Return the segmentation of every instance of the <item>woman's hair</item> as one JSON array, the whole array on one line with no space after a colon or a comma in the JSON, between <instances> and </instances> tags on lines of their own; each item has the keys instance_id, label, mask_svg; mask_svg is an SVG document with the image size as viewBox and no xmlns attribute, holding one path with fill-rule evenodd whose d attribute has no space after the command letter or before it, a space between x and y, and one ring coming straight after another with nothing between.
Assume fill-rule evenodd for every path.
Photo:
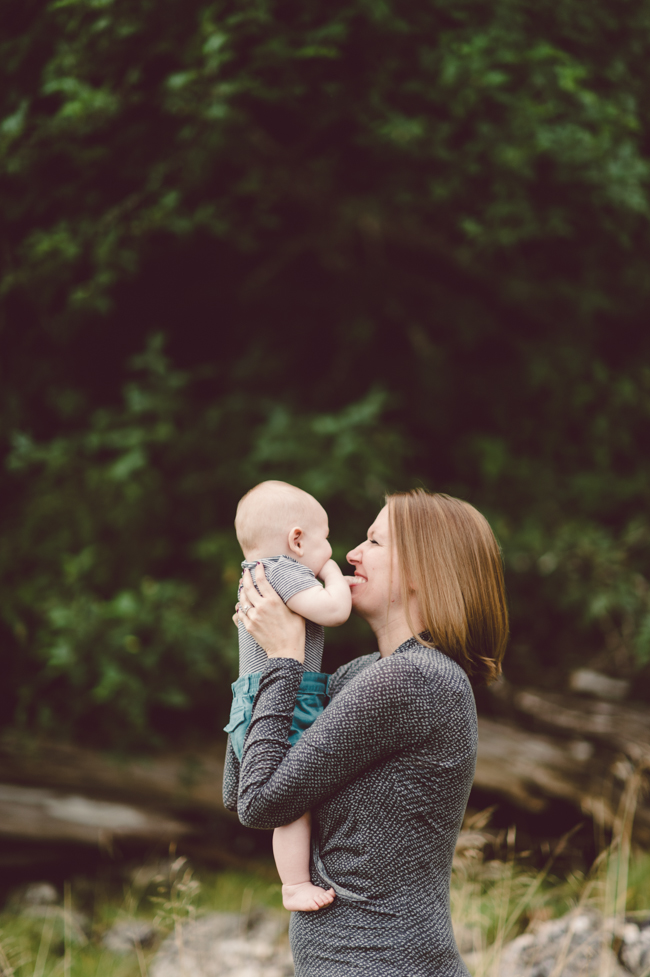
<instances>
[{"instance_id":1,"label":"woman's hair","mask_svg":"<svg viewBox=\"0 0 650 977\"><path fill-rule=\"evenodd\" d=\"M499 676L508 635L508 618L501 552L487 520L470 504L444 494L417 489L388 496L387 501L392 535L396 545L402 598L409 626L415 631L409 608L410 599L415 591L421 619L432 640L417 639L426 645L437 648L458 662L474 682L487 685Z\"/></svg>"}]
</instances>

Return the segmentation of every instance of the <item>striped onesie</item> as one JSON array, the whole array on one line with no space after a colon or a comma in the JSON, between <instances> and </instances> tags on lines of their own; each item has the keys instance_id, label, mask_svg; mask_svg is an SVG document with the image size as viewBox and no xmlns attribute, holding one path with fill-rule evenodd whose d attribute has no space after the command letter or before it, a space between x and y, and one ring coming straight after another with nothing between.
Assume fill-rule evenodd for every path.
<instances>
[{"instance_id":1,"label":"striped onesie","mask_svg":"<svg viewBox=\"0 0 650 977\"><path fill-rule=\"evenodd\" d=\"M267 654L240 622L238 627L239 639L239 679L232 685L233 699L229 723L224 730L229 734L228 757L233 753L241 761L244 742L252 714L253 701L258 690L260 678L269 661ZM305 659L302 677L288 739L290 744L295 744L304 732L315 720L329 701L328 690L329 676L320 672L324 642L324 627L306 619L305 638ZM267 580L285 603L298 593L320 584L312 570L291 557L276 556L261 560ZM242 561L242 570L249 569L254 582L257 562Z\"/></svg>"},{"instance_id":2,"label":"striped onesie","mask_svg":"<svg viewBox=\"0 0 650 977\"><path fill-rule=\"evenodd\" d=\"M267 580L285 603L298 593L320 584L312 570L291 557L283 556L277 556L261 560ZM269 657L240 621L238 626L239 638L239 675L261 672L266 666ZM320 672L324 642L324 627L306 620L306 635L304 671ZM256 562L244 560L241 565L243 570L249 569L254 583Z\"/></svg>"}]
</instances>

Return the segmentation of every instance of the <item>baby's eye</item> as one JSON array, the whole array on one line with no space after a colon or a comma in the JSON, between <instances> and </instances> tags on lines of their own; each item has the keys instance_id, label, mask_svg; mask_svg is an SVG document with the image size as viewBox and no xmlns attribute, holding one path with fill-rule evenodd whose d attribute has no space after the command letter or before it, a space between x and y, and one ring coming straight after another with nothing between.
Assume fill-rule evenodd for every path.
<instances>
[{"instance_id":1,"label":"baby's eye","mask_svg":"<svg viewBox=\"0 0 650 977\"><path fill-rule=\"evenodd\" d=\"M374 544L379 545L377 540L373 539L370 540L371 544Z\"/></svg>"}]
</instances>

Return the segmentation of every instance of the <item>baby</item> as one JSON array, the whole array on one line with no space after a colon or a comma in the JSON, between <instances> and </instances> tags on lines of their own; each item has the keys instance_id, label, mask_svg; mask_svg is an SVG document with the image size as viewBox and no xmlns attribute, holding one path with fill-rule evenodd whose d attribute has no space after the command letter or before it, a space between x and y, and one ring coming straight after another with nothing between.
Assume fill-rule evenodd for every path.
<instances>
[{"instance_id":1,"label":"baby","mask_svg":"<svg viewBox=\"0 0 650 977\"><path fill-rule=\"evenodd\" d=\"M266 480L252 489L239 502L235 522L236 533L245 558L241 568L249 568L254 580L256 563L261 561L268 581L289 608L306 619L304 675L297 696L289 741L293 745L326 707L329 676L320 672L324 642L324 626L338 626L348 619L351 609L350 588L338 565L332 560L327 513L311 495L285 482ZM309 871L311 822L308 811L299 820L274 830L273 851L282 886L284 908L294 911L314 911L332 902L335 893L311 884ZM268 660L266 653L239 623L239 679L232 686L234 696L229 725L225 728L237 758L241 760L246 732L251 721L253 701L258 688L260 675Z\"/></svg>"}]
</instances>

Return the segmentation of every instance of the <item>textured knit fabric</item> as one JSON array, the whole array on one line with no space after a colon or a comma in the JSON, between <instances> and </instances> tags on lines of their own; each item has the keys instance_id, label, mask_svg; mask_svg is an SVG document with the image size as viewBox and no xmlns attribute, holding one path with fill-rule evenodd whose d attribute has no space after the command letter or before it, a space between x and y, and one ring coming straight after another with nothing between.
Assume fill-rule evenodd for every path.
<instances>
[{"instance_id":1,"label":"textured knit fabric","mask_svg":"<svg viewBox=\"0 0 650 977\"><path fill-rule=\"evenodd\" d=\"M282 556L261 559L267 580L285 603L295 595L305 590L321 585L312 570L290 557ZM266 653L240 622L238 626L239 642L239 676L261 671L265 668L268 660ZM304 667L306 671L320 672L323 654L324 636L324 627L307 620ZM242 561L242 570L249 569L254 583L256 562Z\"/></svg>"},{"instance_id":2,"label":"textured knit fabric","mask_svg":"<svg viewBox=\"0 0 650 977\"><path fill-rule=\"evenodd\" d=\"M315 912L291 914L290 938L298 977L469 977L455 944L450 918L449 893L452 858L474 774L477 743L477 717L471 688L465 672L448 657L411 639L383 660L377 654L359 658L335 672L330 682L331 703L293 748L286 741L303 667L293 659L270 659L263 673L240 765L229 748L224 785L225 806L237 809L242 824L267 829L293 821L309 808L312 813L312 882L338 891L332 905Z\"/></svg>"}]
</instances>

